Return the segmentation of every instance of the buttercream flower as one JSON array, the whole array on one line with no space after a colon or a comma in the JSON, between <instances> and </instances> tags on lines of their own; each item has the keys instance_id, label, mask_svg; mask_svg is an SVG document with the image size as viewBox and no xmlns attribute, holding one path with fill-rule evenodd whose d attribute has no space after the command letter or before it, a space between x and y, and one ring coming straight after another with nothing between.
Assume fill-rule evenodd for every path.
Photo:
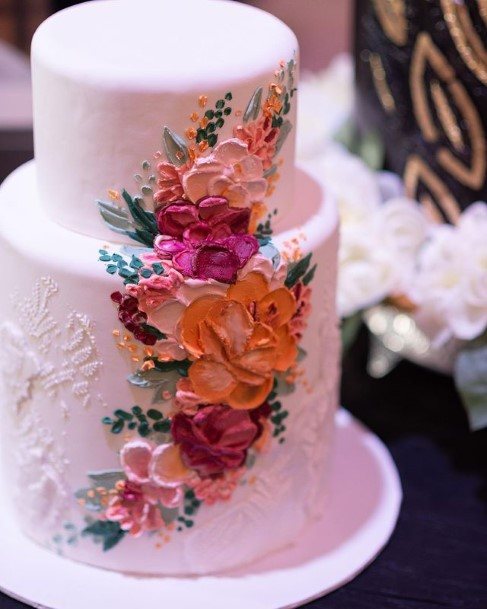
<instances>
[{"instance_id":1,"label":"buttercream flower","mask_svg":"<svg viewBox=\"0 0 487 609\"><path fill-rule=\"evenodd\" d=\"M200 480L193 488L196 498L205 504L210 506L220 501L227 501L231 498L241 479L245 473L245 468L233 470L226 470L223 475L216 477L210 477Z\"/></svg>"},{"instance_id":2,"label":"buttercream flower","mask_svg":"<svg viewBox=\"0 0 487 609\"><path fill-rule=\"evenodd\" d=\"M105 518L111 521L118 522L122 530L129 532L130 535L137 537L146 531L152 531L162 529L165 525L159 506L159 502L158 489L154 488L148 489L130 481L126 480L119 483L117 488L118 494L113 497L105 513Z\"/></svg>"},{"instance_id":3,"label":"buttercream flower","mask_svg":"<svg viewBox=\"0 0 487 609\"><path fill-rule=\"evenodd\" d=\"M198 410L199 406L203 404L201 397L197 394L195 392L190 379L186 377L183 377L177 381L176 392L174 398L174 406L177 411L182 412L187 415L194 415Z\"/></svg>"},{"instance_id":4,"label":"buttercream flower","mask_svg":"<svg viewBox=\"0 0 487 609\"><path fill-rule=\"evenodd\" d=\"M165 161L158 164L157 168L158 174L157 185L159 189L154 194L154 201L159 204L162 204L177 200L184 196L184 192L182 182L182 177L188 169L187 164L181 167L177 167L170 163Z\"/></svg>"},{"instance_id":5,"label":"buttercream flower","mask_svg":"<svg viewBox=\"0 0 487 609\"><path fill-rule=\"evenodd\" d=\"M247 451L259 433L259 428L247 411L243 410L235 410L225 405L219 404L202 407L192 418L182 413L175 415L172 420L171 432L175 442L181 447L182 457L187 466L197 471L200 476L213 476L221 473L228 469L236 469L241 467L245 460Z\"/></svg>"},{"instance_id":6,"label":"buttercream flower","mask_svg":"<svg viewBox=\"0 0 487 609\"><path fill-rule=\"evenodd\" d=\"M274 371L286 371L294 364L297 353L296 340L291 334L289 323L296 311L296 302L292 293L284 287L269 291L267 280L259 273L250 273L245 279L230 287L225 298L210 296L197 299L187 308L180 322L182 344L195 360L189 370L189 377L196 393L209 403L224 402L236 409L254 409L265 401L272 388Z\"/></svg>"},{"instance_id":7,"label":"buttercream flower","mask_svg":"<svg viewBox=\"0 0 487 609\"><path fill-rule=\"evenodd\" d=\"M483 333L487 325L487 203L475 203L462 213L457 226L440 225L432 227L429 239L419 253L417 267L408 294L419 307L418 319L424 330L440 343L454 336L464 340L470 340ZM435 323L429 323L430 318Z\"/></svg>"},{"instance_id":8,"label":"buttercream flower","mask_svg":"<svg viewBox=\"0 0 487 609\"><path fill-rule=\"evenodd\" d=\"M250 154L257 156L262 161L263 169L268 170L272 165L272 160L275 154L277 141L279 134L279 129L272 126L272 119L264 115L259 120L248 123L244 125L239 125L234 128L234 136L245 143Z\"/></svg>"},{"instance_id":9,"label":"buttercream flower","mask_svg":"<svg viewBox=\"0 0 487 609\"><path fill-rule=\"evenodd\" d=\"M261 159L257 156L249 153L247 145L237 138L232 138L217 145L209 156L197 158L192 167L183 176L182 181L185 194L191 201L195 202L208 195L226 197L232 207L249 207L254 203L262 201L267 191L267 182L263 175L264 168Z\"/></svg>"},{"instance_id":10,"label":"buttercream flower","mask_svg":"<svg viewBox=\"0 0 487 609\"><path fill-rule=\"evenodd\" d=\"M145 313L149 313L158 308L169 299L173 298L176 291L182 283L183 279L182 275L172 268L167 268L164 275L153 274L148 278L140 278L138 284L130 284L126 286L126 292L138 300L138 308Z\"/></svg>"},{"instance_id":11,"label":"buttercream flower","mask_svg":"<svg viewBox=\"0 0 487 609\"><path fill-rule=\"evenodd\" d=\"M147 330L146 326L148 319L147 315L139 309L138 299L128 294L123 294L119 292L114 292L111 295L111 300L117 304L118 312L118 318L122 323L134 336L138 340L144 344L150 346L156 345L157 337L152 333Z\"/></svg>"},{"instance_id":12,"label":"buttercream flower","mask_svg":"<svg viewBox=\"0 0 487 609\"><path fill-rule=\"evenodd\" d=\"M255 237L247 234L250 216L250 210L246 208L232 208L225 197L207 196L192 204L182 200L161 208L157 214L158 227L161 233L156 239L154 245L155 250L162 259L171 259L173 266L187 277L206 280L212 279L225 283L234 283L237 273L258 250L258 243Z\"/></svg>"},{"instance_id":13,"label":"buttercream flower","mask_svg":"<svg viewBox=\"0 0 487 609\"><path fill-rule=\"evenodd\" d=\"M160 505L170 508L178 507L183 499L182 485L190 482L195 474L183 464L179 447L173 444L163 444L158 446L146 440L139 439L130 441L124 445L120 453L121 463L127 480L120 482L117 486L118 494L113 497L105 513L105 517L109 520L119 522L122 529L127 531L134 536L139 536L145 531L157 530L165 526L160 511Z\"/></svg>"}]
</instances>

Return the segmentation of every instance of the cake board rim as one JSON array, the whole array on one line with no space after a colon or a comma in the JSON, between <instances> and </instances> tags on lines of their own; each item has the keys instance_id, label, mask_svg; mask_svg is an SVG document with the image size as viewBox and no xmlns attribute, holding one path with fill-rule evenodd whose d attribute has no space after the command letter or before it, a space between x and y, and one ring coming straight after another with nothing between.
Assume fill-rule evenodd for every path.
<instances>
[{"instance_id":1,"label":"cake board rim","mask_svg":"<svg viewBox=\"0 0 487 609\"><path fill-rule=\"evenodd\" d=\"M116 606L120 609L132 607L135 599L147 609L155 609L163 601L177 602L178 609L187 609L197 606L225 609L230 603L234 609L293 609L333 591L351 581L373 561L387 544L396 526L402 499L402 489L398 472L390 453L380 439L345 410L340 408L336 416L336 432L331 463L329 497L324 517L311 523L297 544L262 558L251 566L216 576L167 577L131 575L101 569L67 559L45 549L28 539L12 521L14 517L7 511L0 523L0 534L4 542L0 547L0 562L5 566L0 574L0 591L37 609L83 609L87 607ZM0 504L6 487L0 483ZM63 581L62 586L52 584Z\"/></svg>"}]
</instances>

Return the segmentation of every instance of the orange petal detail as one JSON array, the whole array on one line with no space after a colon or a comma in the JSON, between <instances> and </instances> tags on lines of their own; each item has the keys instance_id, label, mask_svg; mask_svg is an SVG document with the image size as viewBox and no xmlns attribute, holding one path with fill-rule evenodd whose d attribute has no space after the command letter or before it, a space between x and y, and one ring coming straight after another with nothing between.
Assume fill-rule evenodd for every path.
<instances>
[{"instance_id":1,"label":"orange petal detail","mask_svg":"<svg viewBox=\"0 0 487 609\"><path fill-rule=\"evenodd\" d=\"M185 348L194 356L201 356L204 352L200 343L199 325L204 319L212 306L222 298L214 295L208 296L204 296L195 300L188 306L181 319L181 339Z\"/></svg>"},{"instance_id":2,"label":"orange petal detail","mask_svg":"<svg viewBox=\"0 0 487 609\"><path fill-rule=\"evenodd\" d=\"M279 288L265 295L258 303L257 308L259 320L275 329L276 329L289 322L296 311L296 301L294 296L287 288Z\"/></svg>"},{"instance_id":3,"label":"orange petal detail","mask_svg":"<svg viewBox=\"0 0 487 609\"><path fill-rule=\"evenodd\" d=\"M227 398L237 385L237 381L229 371L223 364L207 359L199 359L191 365L188 373L196 394L210 403L217 403Z\"/></svg>"},{"instance_id":4,"label":"orange petal detail","mask_svg":"<svg viewBox=\"0 0 487 609\"><path fill-rule=\"evenodd\" d=\"M262 297L262 295L268 293L268 286L267 281L261 273L255 272L250 272L243 280L238 282L230 287L227 292L227 298L241 303L247 308L251 302L258 302Z\"/></svg>"},{"instance_id":5,"label":"orange petal detail","mask_svg":"<svg viewBox=\"0 0 487 609\"><path fill-rule=\"evenodd\" d=\"M235 409L252 409L257 407L263 403L272 389L273 385L273 378L271 377L259 386L251 386L240 382L228 398L228 404Z\"/></svg>"}]
</instances>

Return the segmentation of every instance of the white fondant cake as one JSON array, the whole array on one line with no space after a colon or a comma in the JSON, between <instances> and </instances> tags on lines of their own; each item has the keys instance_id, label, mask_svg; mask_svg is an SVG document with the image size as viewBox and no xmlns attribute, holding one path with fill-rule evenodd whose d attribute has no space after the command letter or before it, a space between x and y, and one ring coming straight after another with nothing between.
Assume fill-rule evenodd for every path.
<instances>
[{"instance_id":1,"label":"white fondant cake","mask_svg":"<svg viewBox=\"0 0 487 609\"><path fill-rule=\"evenodd\" d=\"M337 401L339 344L335 306L337 214L311 169L294 167L297 43L289 28L267 14L239 4L215 0L130 2L113 0L88 3L53 15L37 32L33 46L36 160L13 173L0 190L0 252L7 291L0 305L0 380L2 464L22 530L36 541L75 560L128 572L187 575L226 571L290 544L322 509L326 492L326 468Z\"/></svg>"}]
</instances>

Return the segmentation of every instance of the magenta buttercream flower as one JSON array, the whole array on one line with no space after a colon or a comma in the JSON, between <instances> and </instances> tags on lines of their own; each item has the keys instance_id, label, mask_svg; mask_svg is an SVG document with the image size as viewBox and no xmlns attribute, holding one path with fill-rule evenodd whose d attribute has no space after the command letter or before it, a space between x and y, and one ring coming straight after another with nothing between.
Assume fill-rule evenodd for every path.
<instances>
[{"instance_id":1,"label":"magenta buttercream flower","mask_svg":"<svg viewBox=\"0 0 487 609\"><path fill-rule=\"evenodd\" d=\"M195 205L182 200L161 208L157 214L157 222L161 235L156 238L154 245L156 253L163 259L172 259L174 267L184 275L192 278L205 280L212 279L225 283L235 283L237 273L258 250L258 241L251 235L247 234L250 216L250 210L246 208L232 208L225 197L202 197Z\"/></svg>"},{"instance_id":2,"label":"magenta buttercream flower","mask_svg":"<svg viewBox=\"0 0 487 609\"><path fill-rule=\"evenodd\" d=\"M200 476L206 477L220 474L229 469L237 469L242 466L246 458L247 450L255 440L259 433L259 427L247 410L236 410L224 405L220 404L202 407L193 418L182 413L176 414L172 421L171 431L174 440L181 448L182 458L186 465L196 470Z\"/></svg>"}]
</instances>

